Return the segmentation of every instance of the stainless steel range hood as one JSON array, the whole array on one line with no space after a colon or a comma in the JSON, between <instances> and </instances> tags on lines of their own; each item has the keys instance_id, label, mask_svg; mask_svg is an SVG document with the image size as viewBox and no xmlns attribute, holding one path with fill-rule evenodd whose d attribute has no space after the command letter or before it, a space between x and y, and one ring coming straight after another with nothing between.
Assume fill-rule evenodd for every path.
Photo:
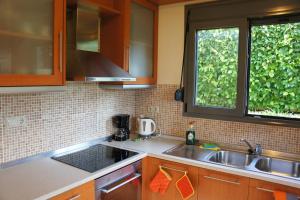
<instances>
[{"instance_id":1,"label":"stainless steel range hood","mask_svg":"<svg viewBox=\"0 0 300 200\"><path fill-rule=\"evenodd\" d=\"M74 5L68 6L67 17L67 79L74 81L84 81L107 82L130 81L136 81L136 79L103 55L101 54L100 47L100 20L98 8L78 2Z\"/></svg>"}]
</instances>

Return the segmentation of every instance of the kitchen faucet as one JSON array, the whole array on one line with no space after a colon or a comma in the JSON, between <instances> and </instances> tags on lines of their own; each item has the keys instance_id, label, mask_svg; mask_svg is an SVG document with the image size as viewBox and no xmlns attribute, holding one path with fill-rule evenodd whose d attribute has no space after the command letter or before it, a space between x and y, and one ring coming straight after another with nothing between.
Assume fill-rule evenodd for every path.
<instances>
[{"instance_id":1,"label":"kitchen faucet","mask_svg":"<svg viewBox=\"0 0 300 200\"><path fill-rule=\"evenodd\" d=\"M253 148L251 144L245 139L241 139L240 141L245 143L249 148L248 150L249 154L256 155L261 155L262 153L262 148L260 144L256 144L255 148Z\"/></svg>"}]
</instances>

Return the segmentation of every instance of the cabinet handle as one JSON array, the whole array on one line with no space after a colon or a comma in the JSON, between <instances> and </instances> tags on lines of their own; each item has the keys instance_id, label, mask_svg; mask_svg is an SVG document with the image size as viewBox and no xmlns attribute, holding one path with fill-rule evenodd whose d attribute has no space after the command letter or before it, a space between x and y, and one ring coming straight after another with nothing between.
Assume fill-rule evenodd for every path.
<instances>
[{"instance_id":1,"label":"cabinet handle","mask_svg":"<svg viewBox=\"0 0 300 200\"><path fill-rule=\"evenodd\" d=\"M80 198L82 196L79 194L75 196L74 196L68 199L71 200L76 200Z\"/></svg>"},{"instance_id":2,"label":"cabinet handle","mask_svg":"<svg viewBox=\"0 0 300 200\"><path fill-rule=\"evenodd\" d=\"M135 175L131 178L121 183L120 184L113 187L109 189L108 189L103 188L97 189L97 191L100 191L107 194L114 191L115 190L131 182L132 181L141 177L141 174L137 173L135 173Z\"/></svg>"},{"instance_id":3,"label":"cabinet handle","mask_svg":"<svg viewBox=\"0 0 300 200\"><path fill-rule=\"evenodd\" d=\"M61 30L59 33L59 68L61 73L62 73L63 65L63 33Z\"/></svg>"},{"instance_id":4,"label":"cabinet handle","mask_svg":"<svg viewBox=\"0 0 300 200\"><path fill-rule=\"evenodd\" d=\"M272 190L258 187L255 189L259 190L272 193L275 191Z\"/></svg>"},{"instance_id":5,"label":"cabinet handle","mask_svg":"<svg viewBox=\"0 0 300 200\"><path fill-rule=\"evenodd\" d=\"M208 176L204 176L204 178L218 181L232 184L236 185L240 185L240 183L239 182L231 181L226 180L213 177Z\"/></svg>"},{"instance_id":6,"label":"cabinet handle","mask_svg":"<svg viewBox=\"0 0 300 200\"><path fill-rule=\"evenodd\" d=\"M257 190L260 190L265 192L274 193L274 190L267 189L259 187L256 187ZM298 199L300 199L300 196L295 197Z\"/></svg>"},{"instance_id":7,"label":"cabinet handle","mask_svg":"<svg viewBox=\"0 0 300 200\"><path fill-rule=\"evenodd\" d=\"M126 46L125 59L125 65L127 69L126 68L127 72L129 72L130 64L130 46L128 46L127 48Z\"/></svg>"}]
</instances>

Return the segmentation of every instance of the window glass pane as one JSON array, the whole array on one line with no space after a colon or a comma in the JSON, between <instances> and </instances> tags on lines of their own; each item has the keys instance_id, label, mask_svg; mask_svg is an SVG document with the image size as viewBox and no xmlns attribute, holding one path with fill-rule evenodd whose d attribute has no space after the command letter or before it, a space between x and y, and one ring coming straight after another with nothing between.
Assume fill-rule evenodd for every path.
<instances>
[{"instance_id":1,"label":"window glass pane","mask_svg":"<svg viewBox=\"0 0 300 200\"><path fill-rule=\"evenodd\" d=\"M222 29L201 30L197 31L197 67L196 88L197 88L195 100L196 105L204 107L213 107L233 109L236 108L237 84L238 60L239 32L239 28L226 28Z\"/></svg>"},{"instance_id":2,"label":"window glass pane","mask_svg":"<svg viewBox=\"0 0 300 200\"><path fill-rule=\"evenodd\" d=\"M249 100L248 113L256 115L279 117L296 118L300 118L300 37L300 23L288 23L286 24L280 24L266 25L252 26L251 31L251 54L250 73Z\"/></svg>"}]
</instances>

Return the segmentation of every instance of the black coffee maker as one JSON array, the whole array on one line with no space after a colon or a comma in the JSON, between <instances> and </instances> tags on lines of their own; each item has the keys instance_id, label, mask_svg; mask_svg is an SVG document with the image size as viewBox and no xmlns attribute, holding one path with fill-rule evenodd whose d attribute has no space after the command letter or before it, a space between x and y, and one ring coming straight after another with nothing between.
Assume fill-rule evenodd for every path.
<instances>
[{"instance_id":1,"label":"black coffee maker","mask_svg":"<svg viewBox=\"0 0 300 200\"><path fill-rule=\"evenodd\" d=\"M129 139L130 130L129 129L129 125L130 115L126 114L120 114L113 117L113 126L118 129L117 130L114 134L112 138L113 139L117 141L124 141L128 139Z\"/></svg>"}]
</instances>

